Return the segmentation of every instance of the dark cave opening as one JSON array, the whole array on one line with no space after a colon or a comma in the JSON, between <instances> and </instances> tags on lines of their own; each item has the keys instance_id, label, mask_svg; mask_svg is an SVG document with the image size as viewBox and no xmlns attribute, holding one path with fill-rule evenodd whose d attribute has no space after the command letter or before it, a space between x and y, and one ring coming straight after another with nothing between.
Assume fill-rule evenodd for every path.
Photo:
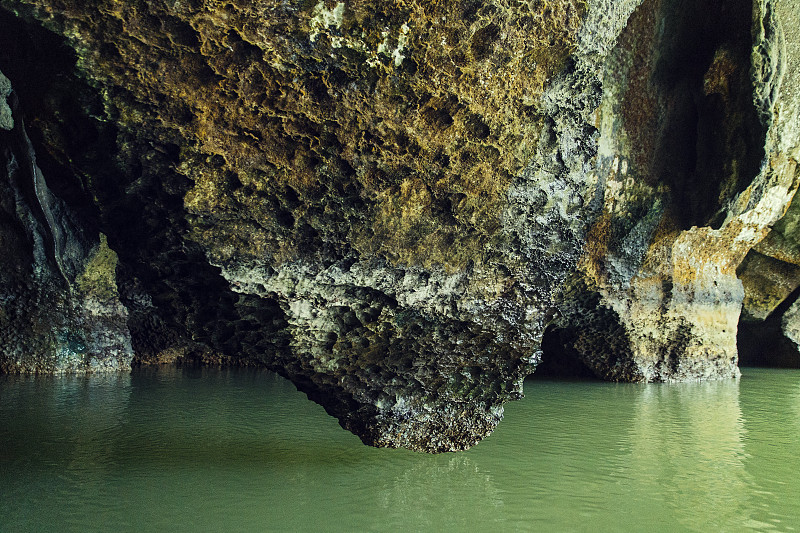
<instances>
[{"instance_id":1,"label":"dark cave opening","mask_svg":"<svg viewBox=\"0 0 800 533\"><path fill-rule=\"evenodd\" d=\"M536 368L535 373L528 377L528 379L545 379L549 380L556 379L561 380L565 379L588 380L600 380L582 360L578 351L572 346L573 336L565 329L551 326L545 329L541 344L542 354L542 360Z\"/></svg>"},{"instance_id":2,"label":"dark cave opening","mask_svg":"<svg viewBox=\"0 0 800 533\"><path fill-rule=\"evenodd\" d=\"M791 341L784 336L780 326L780 321L753 324L749 323L740 323L737 335L737 344L740 367L796 368L800 368L800 357L798 357L797 348Z\"/></svg>"},{"instance_id":3,"label":"dark cave opening","mask_svg":"<svg viewBox=\"0 0 800 533\"><path fill-rule=\"evenodd\" d=\"M179 354L177 360L189 363L249 360L259 364L274 352L284 352L287 345L283 312L273 298L236 297L217 267L209 265L199 244L185 239L187 225L183 212L183 197L192 183L175 170L181 150L170 130L151 129L153 124L143 121L134 129L122 128L116 123L114 106L106 107L100 92L76 67L77 56L61 37L26 18L0 8L0 70L8 77L24 111L25 124L49 189L80 217L81 227L104 233L118 258L115 280L122 304L126 305L135 365L156 362L164 354ZM140 105L118 88L120 92L107 99ZM294 224L287 215L280 219L286 225Z\"/></svg>"},{"instance_id":4,"label":"dark cave opening","mask_svg":"<svg viewBox=\"0 0 800 533\"><path fill-rule=\"evenodd\" d=\"M737 345L739 360L739 366L749 367L800 368L800 357L797 346L784 334L782 324L785 313L800 297L800 287L798 287L764 320L760 322L740 321L737 333Z\"/></svg>"},{"instance_id":5,"label":"dark cave opening","mask_svg":"<svg viewBox=\"0 0 800 533\"><path fill-rule=\"evenodd\" d=\"M682 229L708 225L718 226L721 222L719 214L728 201L744 190L758 172L764 157L763 141L765 130L752 99L753 89L749 70L751 48L752 0L664 0L661 9L661 26L658 30L655 64L651 80L658 93L661 104L660 129L651 168L656 182L668 184L671 192L671 209L674 219Z\"/></svg>"}]
</instances>

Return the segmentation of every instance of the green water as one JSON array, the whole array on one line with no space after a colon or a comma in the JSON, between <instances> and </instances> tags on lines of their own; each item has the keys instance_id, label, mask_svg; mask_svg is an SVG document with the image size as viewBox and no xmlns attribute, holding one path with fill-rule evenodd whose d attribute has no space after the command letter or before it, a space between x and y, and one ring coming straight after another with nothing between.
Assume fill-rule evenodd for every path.
<instances>
[{"instance_id":1,"label":"green water","mask_svg":"<svg viewBox=\"0 0 800 533\"><path fill-rule=\"evenodd\" d=\"M745 369L742 381L677 385L646 385L535 381L525 382L526 399L507 405L505 419L493 435L468 452L435 456L365 447L285 380L262 371L151 371L111 377L24 378L0 375L0 531L223 531L798 531L800 523L800 371Z\"/></svg>"}]
</instances>

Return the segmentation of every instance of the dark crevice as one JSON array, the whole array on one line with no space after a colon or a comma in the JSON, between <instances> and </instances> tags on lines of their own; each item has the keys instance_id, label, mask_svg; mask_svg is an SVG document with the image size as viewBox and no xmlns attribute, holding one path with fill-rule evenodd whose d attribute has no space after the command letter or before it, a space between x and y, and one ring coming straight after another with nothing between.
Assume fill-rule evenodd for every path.
<instances>
[{"instance_id":1,"label":"dark crevice","mask_svg":"<svg viewBox=\"0 0 800 533\"><path fill-rule=\"evenodd\" d=\"M36 152L36 159L49 189L86 221L96 220L98 214L87 188L82 170L85 158L92 158L95 153L113 153L113 130L93 117L102 114L103 106L93 91L83 89L84 84L78 81L75 75L76 58L74 52L65 45L62 38L35 24L25 22L0 8L0 69L9 79L20 102L27 131ZM79 153L84 156L70 159ZM53 150L56 144L61 150Z\"/></svg>"},{"instance_id":2,"label":"dark crevice","mask_svg":"<svg viewBox=\"0 0 800 533\"><path fill-rule=\"evenodd\" d=\"M664 0L661 5L662 24L655 47L656 61L651 81L657 92L662 111L652 170L656 182L669 184L671 192L671 212L682 229L719 223L721 219L717 215L727 202L744 189L758 172L764 158L763 143L765 132L752 98L753 90L750 74L752 4L751 0Z\"/></svg>"},{"instance_id":3,"label":"dark crevice","mask_svg":"<svg viewBox=\"0 0 800 533\"><path fill-rule=\"evenodd\" d=\"M776 307L763 322L739 322L737 337L737 344L740 366L792 368L800 368L800 354L796 345L783 334L782 321L786 312L800 297L800 287L798 287L783 301Z\"/></svg>"},{"instance_id":4,"label":"dark crevice","mask_svg":"<svg viewBox=\"0 0 800 533\"><path fill-rule=\"evenodd\" d=\"M782 320L783 316L786 312L800 297L800 287L797 287L768 315L765 321Z\"/></svg>"}]
</instances>

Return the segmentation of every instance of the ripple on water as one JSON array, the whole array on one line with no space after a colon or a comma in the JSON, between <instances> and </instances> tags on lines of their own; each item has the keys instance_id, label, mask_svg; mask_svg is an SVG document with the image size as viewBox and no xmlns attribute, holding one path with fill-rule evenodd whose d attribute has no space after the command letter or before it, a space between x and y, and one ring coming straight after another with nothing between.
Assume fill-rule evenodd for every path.
<instances>
[{"instance_id":1,"label":"ripple on water","mask_svg":"<svg viewBox=\"0 0 800 533\"><path fill-rule=\"evenodd\" d=\"M493 435L468 452L435 456L366 447L284 380L265 371L160 370L107 378L40 378L0 377L0 531L195 531L199 530L280 531L423 531L510 530L607 531L631 530L700 531L741 530L789 531L800 522L800 448L800 372L745 370L742 381L673 385L642 385L581 382L527 382L525 400L506 405L506 418Z\"/></svg>"}]
</instances>

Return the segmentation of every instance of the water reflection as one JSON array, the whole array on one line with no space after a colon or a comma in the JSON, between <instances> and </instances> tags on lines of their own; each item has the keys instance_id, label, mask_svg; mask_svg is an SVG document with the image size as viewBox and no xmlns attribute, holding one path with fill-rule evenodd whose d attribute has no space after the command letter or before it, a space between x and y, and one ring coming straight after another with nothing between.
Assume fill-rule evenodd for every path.
<instances>
[{"instance_id":1,"label":"water reflection","mask_svg":"<svg viewBox=\"0 0 800 533\"><path fill-rule=\"evenodd\" d=\"M266 372L157 369L120 376L33 378L0 376L0 531L103 531L145 531L149 530L332 531L412 530L417 531L516 530L566 531L789 530L800 521L800 373L746 372L742 381L680 385L643 385L573 382L526 382L526 399L506 406L506 418L493 435L468 452L436 456L366 447L284 380Z\"/></svg>"},{"instance_id":2,"label":"water reflection","mask_svg":"<svg viewBox=\"0 0 800 533\"><path fill-rule=\"evenodd\" d=\"M797 473L800 469L800 370L788 369L779 372L762 369L747 369L742 379L742 408L744 423L748 433L745 449L747 456L746 468L750 476L757 480L757 485L751 493L752 511L755 520L760 524L768 524L761 529L792 531L800 530L800 484Z\"/></svg>"},{"instance_id":3,"label":"water reflection","mask_svg":"<svg viewBox=\"0 0 800 533\"><path fill-rule=\"evenodd\" d=\"M798 379L794 387L794 393L792 396L792 401L789 402L792 407L793 407L794 415L793 417L796 435L800 435L800 379Z\"/></svg>"},{"instance_id":4,"label":"water reflection","mask_svg":"<svg viewBox=\"0 0 800 533\"><path fill-rule=\"evenodd\" d=\"M0 376L0 403L4 415L12 413L17 416L1 416L0 425L0 472L7 473L22 468L24 475L2 475L3 495L0 502L24 500L30 507L23 507L22 512L11 515L4 531L22 531L59 526L66 529L85 521L85 505L101 509L113 504L105 495L108 478L119 468L115 458L115 443L124 423L130 395L130 377L127 373L91 376ZM82 505L76 508L75 498L79 493Z\"/></svg>"},{"instance_id":5,"label":"water reflection","mask_svg":"<svg viewBox=\"0 0 800 533\"><path fill-rule=\"evenodd\" d=\"M372 515L367 525L369 530L380 530L392 523L395 527L418 531L439 531L443 529L467 531L486 523L490 524L503 514L503 494L490 473L480 468L477 461L464 454L427 458L410 462L408 466L381 487L377 494L376 502L384 512Z\"/></svg>"},{"instance_id":6,"label":"water reflection","mask_svg":"<svg viewBox=\"0 0 800 533\"><path fill-rule=\"evenodd\" d=\"M746 434L739 401L739 381L720 382L643 386L637 398L635 422L630 433L630 452L627 457L630 484L635 490L630 494L643 506L665 506L663 515L672 517L687 528L731 529L750 521L747 511L753 483L745 468L745 444ZM652 501L650 495L661 494L662 501ZM647 494L647 502L641 498Z\"/></svg>"}]
</instances>

